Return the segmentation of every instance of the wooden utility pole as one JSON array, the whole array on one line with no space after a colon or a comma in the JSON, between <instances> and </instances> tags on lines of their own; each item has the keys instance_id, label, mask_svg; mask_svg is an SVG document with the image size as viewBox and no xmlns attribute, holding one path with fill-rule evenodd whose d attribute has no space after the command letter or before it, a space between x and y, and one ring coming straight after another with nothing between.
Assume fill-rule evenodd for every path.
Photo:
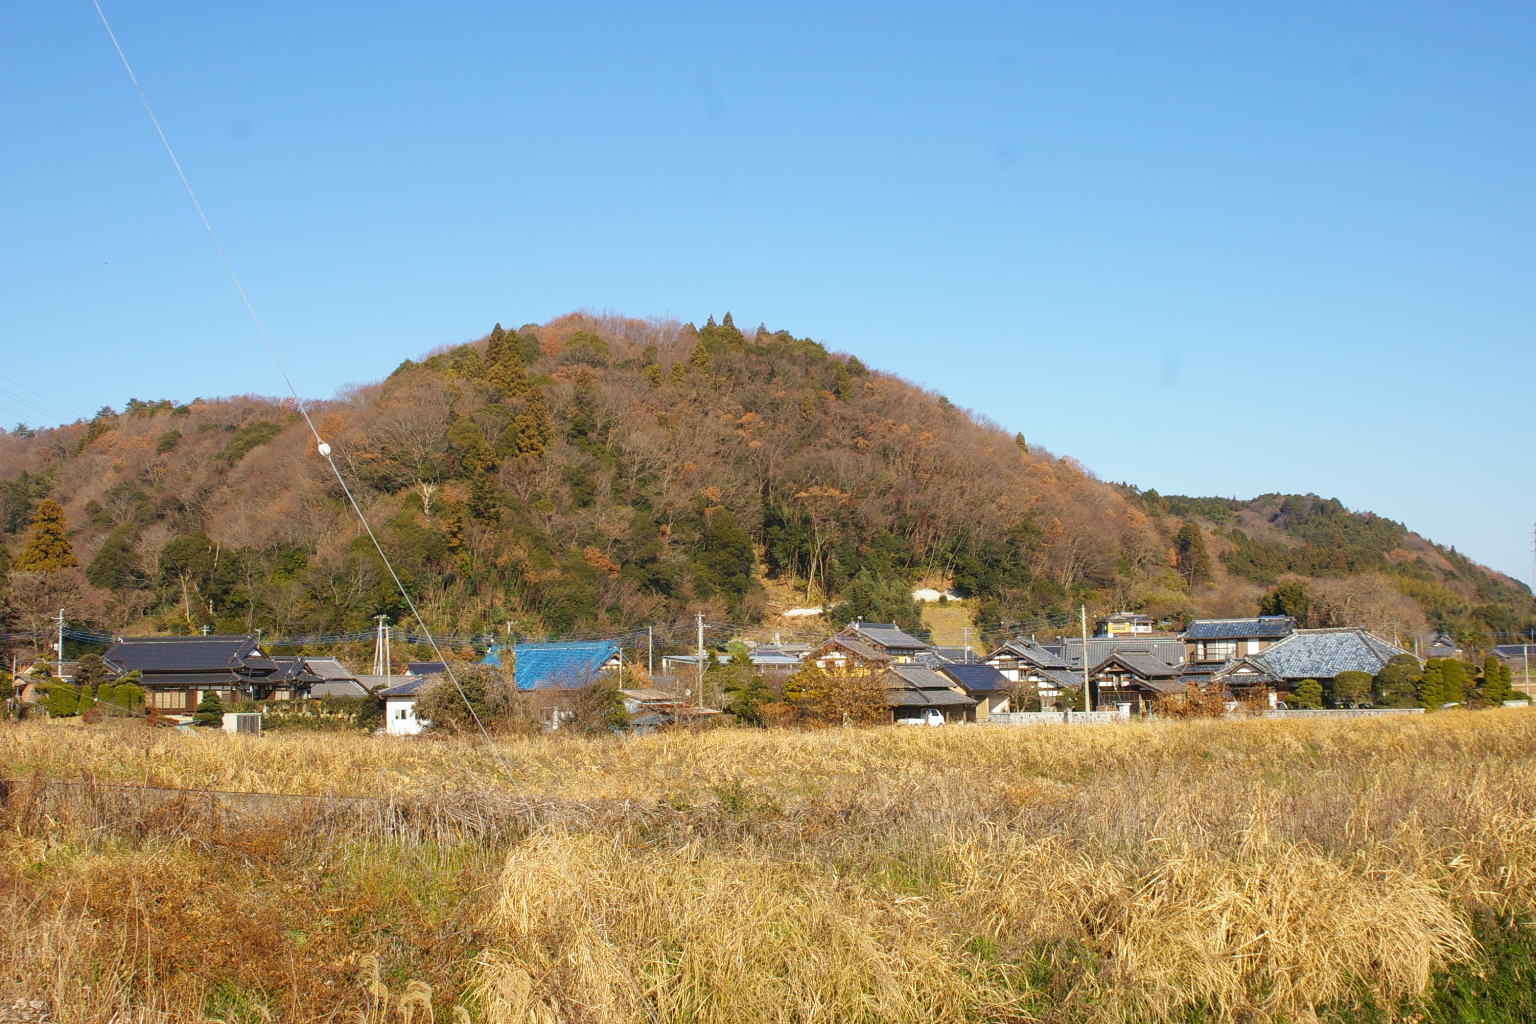
<instances>
[{"instance_id":1,"label":"wooden utility pole","mask_svg":"<svg viewBox=\"0 0 1536 1024\"><path fill-rule=\"evenodd\" d=\"M1084 603L1080 608L1082 649L1083 703L1083 709L1086 713L1091 711L1088 641L1088 635L1086 619L1086 607Z\"/></svg>"}]
</instances>

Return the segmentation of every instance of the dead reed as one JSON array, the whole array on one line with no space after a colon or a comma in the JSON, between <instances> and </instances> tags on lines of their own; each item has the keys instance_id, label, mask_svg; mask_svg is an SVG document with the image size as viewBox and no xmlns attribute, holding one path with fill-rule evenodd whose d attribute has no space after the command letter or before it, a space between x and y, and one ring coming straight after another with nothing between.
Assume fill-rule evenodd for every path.
<instances>
[{"instance_id":1,"label":"dead reed","mask_svg":"<svg viewBox=\"0 0 1536 1024\"><path fill-rule=\"evenodd\" d=\"M118 809L100 799L13 798L0 847L4 915L23 939L5 954L0 998L43 998L85 1020L405 1019L616 1022L947 1021L1316 1021L1365 1000L1389 1007L1422 994L1438 971L1477 960L1476 923L1536 910L1536 714L1514 710L1359 722L1200 722L1098 729L835 730L817 733L713 732L593 741L548 737L503 742L516 782L496 778L493 759L473 744L309 735L260 739L23 725L5 730L0 775L275 792L385 796L387 812L310 810L253 819L225 810Z\"/></svg>"}]
</instances>

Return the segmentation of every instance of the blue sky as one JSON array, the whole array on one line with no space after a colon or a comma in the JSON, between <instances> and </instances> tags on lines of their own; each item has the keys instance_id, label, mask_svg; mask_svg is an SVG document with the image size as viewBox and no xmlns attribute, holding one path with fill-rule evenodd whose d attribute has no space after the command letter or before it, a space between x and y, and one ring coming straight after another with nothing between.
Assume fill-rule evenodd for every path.
<instances>
[{"instance_id":1,"label":"blue sky","mask_svg":"<svg viewBox=\"0 0 1536 1024\"><path fill-rule=\"evenodd\" d=\"M1245 497L1268 491L1316 492L1388 516L1528 581L1536 492L1528 466L1536 325L1536 7L1527 3L1043 4L516 5L497 3L102 3L300 391L322 397L444 343L582 308L701 321L712 312L809 336L929 387L1105 477L1171 492ZM283 391L87 0L25 0L0 7L0 181L0 422L51 423L128 399Z\"/></svg>"}]
</instances>

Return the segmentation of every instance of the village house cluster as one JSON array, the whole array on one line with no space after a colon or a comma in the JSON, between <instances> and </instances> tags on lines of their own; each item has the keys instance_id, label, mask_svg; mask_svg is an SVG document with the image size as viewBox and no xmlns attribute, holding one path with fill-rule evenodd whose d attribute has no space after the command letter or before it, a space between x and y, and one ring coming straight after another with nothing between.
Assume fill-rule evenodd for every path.
<instances>
[{"instance_id":1,"label":"village house cluster","mask_svg":"<svg viewBox=\"0 0 1536 1024\"><path fill-rule=\"evenodd\" d=\"M1158 632L1148 616L1124 613L1100 621L1094 637L1047 640L1018 636L987 650L934 646L889 623L854 622L818 643L747 645L751 671L779 686L810 665L835 678L855 675L876 681L892 724L1015 723L1086 713L1091 721L1151 714L1162 699L1196 690L1252 710L1283 710L1302 681L1314 680L1326 687L1343 672L1374 674L1406 651L1361 628L1299 629L1289 616L1194 620L1180 633ZM330 697L379 697L385 704L384 731L398 735L416 734L428 725L416 713L417 698L446 668L439 662L410 662L403 674L354 674L336 658L269 655L256 635L120 638L101 656L111 672L120 677L133 672L151 714L186 720L210 692L225 705ZM620 647L610 640L491 645L482 662L498 667L509 654L514 659L516 688L552 695L548 725L560 725L558 694L579 692L603 679L619 689L632 726L640 732L681 721L697 721L721 714L704 689L704 669L729 654L664 654L656 676L628 674ZM23 680L22 699L35 697L33 681ZM59 675L67 681L71 665L65 662ZM1428 652L1453 657L1454 650Z\"/></svg>"}]
</instances>

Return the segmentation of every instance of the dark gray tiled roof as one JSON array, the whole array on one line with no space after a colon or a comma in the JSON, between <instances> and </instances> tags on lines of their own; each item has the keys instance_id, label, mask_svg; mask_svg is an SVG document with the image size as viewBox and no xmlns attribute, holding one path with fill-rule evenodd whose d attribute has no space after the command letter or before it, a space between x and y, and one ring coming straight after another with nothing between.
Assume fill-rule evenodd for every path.
<instances>
[{"instance_id":1,"label":"dark gray tiled roof","mask_svg":"<svg viewBox=\"0 0 1536 1024\"><path fill-rule=\"evenodd\" d=\"M1280 681L1270 667L1263 663L1261 656L1251 656L1225 663L1214 670L1214 677L1222 683L1232 685L1245 685L1272 684Z\"/></svg>"},{"instance_id":2,"label":"dark gray tiled roof","mask_svg":"<svg viewBox=\"0 0 1536 1024\"><path fill-rule=\"evenodd\" d=\"M102 657L118 671L164 672L191 672L235 668L253 655L259 645L256 636L212 635L193 637L145 636L120 638Z\"/></svg>"},{"instance_id":3,"label":"dark gray tiled roof","mask_svg":"<svg viewBox=\"0 0 1536 1024\"><path fill-rule=\"evenodd\" d=\"M888 689L885 699L886 705L890 707L973 707L978 701L951 690L908 689Z\"/></svg>"},{"instance_id":4,"label":"dark gray tiled roof","mask_svg":"<svg viewBox=\"0 0 1536 1024\"><path fill-rule=\"evenodd\" d=\"M1163 639L1147 637L1125 637L1121 638L1090 638L1088 643L1089 665L1097 665L1116 652L1149 654L1169 665L1177 665L1183 662L1185 649L1182 639L1173 638ZM1074 638L1064 638L1043 646L1056 652L1066 660L1068 667L1081 668L1082 640Z\"/></svg>"},{"instance_id":5,"label":"dark gray tiled roof","mask_svg":"<svg viewBox=\"0 0 1536 1024\"><path fill-rule=\"evenodd\" d=\"M353 679L358 678L337 659L333 658L306 658L309 667L317 676L324 680L338 680Z\"/></svg>"},{"instance_id":6,"label":"dark gray tiled roof","mask_svg":"<svg viewBox=\"0 0 1536 1024\"><path fill-rule=\"evenodd\" d=\"M948 689L954 685L953 681L931 667L915 664L898 664L890 667L886 679L889 686L892 682L891 677L895 677L901 681L898 685L903 685L925 689Z\"/></svg>"},{"instance_id":7,"label":"dark gray tiled roof","mask_svg":"<svg viewBox=\"0 0 1536 1024\"><path fill-rule=\"evenodd\" d=\"M833 646L839 646L862 659L875 662L888 662L892 660L890 655L881 650L859 640L845 635L837 635L824 642L822 647ZM821 648L817 648L811 654L820 654Z\"/></svg>"},{"instance_id":8,"label":"dark gray tiled roof","mask_svg":"<svg viewBox=\"0 0 1536 1024\"><path fill-rule=\"evenodd\" d=\"M1112 654L1092 670L1095 674L1117 664L1124 667L1143 679L1166 679L1178 675L1179 669L1149 654L1129 651L1123 651Z\"/></svg>"},{"instance_id":9,"label":"dark gray tiled roof","mask_svg":"<svg viewBox=\"0 0 1536 1024\"><path fill-rule=\"evenodd\" d=\"M428 676L414 677L405 682L381 691L379 696L387 698L394 697L415 696L424 685L437 679L437 674Z\"/></svg>"},{"instance_id":10,"label":"dark gray tiled roof","mask_svg":"<svg viewBox=\"0 0 1536 1024\"><path fill-rule=\"evenodd\" d=\"M309 691L309 697L359 697L368 695L368 691L364 685L356 679L346 678L342 679L328 679L313 685Z\"/></svg>"},{"instance_id":11,"label":"dark gray tiled roof","mask_svg":"<svg viewBox=\"0 0 1536 1024\"><path fill-rule=\"evenodd\" d=\"M192 687L223 688L246 685L250 680L231 671L148 673L144 674L139 684L149 689Z\"/></svg>"},{"instance_id":12,"label":"dark gray tiled roof","mask_svg":"<svg viewBox=\"0 0 1536 1024\"><path fill-rule=\"evenodd\" d=\"M1004 691L1011 689L1013 685L995 668L989 665L971 663L973 664L951 664L939 666L938 672L958 684L969 693Z\"/></svg>"},{"instance_id":13,"label":"dark gray tiled roof","mask_svg":"<svg viewBox=\"0 0 1536 1024\"><path fill-rule=\"evenodd\" d=\"M1081 673L1062 668L1064 669L1042 669L1039 673L1044 679L1059 688L1080 688L1083 682Z\"/></svg>"},{"instance_id":14,"label":"dark gray tiled roof","mask_svg":"<svg viewBox=\"0 0 1536 1024\"><path fill-rule=\"evenodd\" d=\"M1288 616L1261 616L1252 618L1220 619L1198 619L1190 622L1183 636L1190 640L1264 639L1279 639L1291 633L1295 627L1294 619Z\"/></svg>"},{"instance_id":15,"label":"dark gray tiled roof","mask_svg":"<svg viewBox=\"0 0 1536 1024\"><path fill-rule=\"evenodd\" d=\"M1058 669L1067 667L1066 661L1057 652L1049 650L1033 642L1025 640L1013 640L1006 643L991 653L983 660L988 662L1003 658L1014 659L1027 662L1044 669Z\"/></svg>"},{"instance_id":16,"label":"dark gray tiled roof","mask_svg":"<svg viewBox=\"0 0 1536 1024\"><path fill-rule=\"evenodd\" d=\"M848 630L856 633L866 641L887 650L914 651L927 649L928 644L904 632L892 623L876 623L854 622L849 625Z\"/></svg>"},{"instance_id":17,"label":"dark gray tiled roof","mask_svg":"<svg viewBox=\"0 0 1536 1024\"><path fill-rule=\"evenodd\" d=\"M442 662L409 662L407 666L407 674L415 676L427 676L443 672L446 667Z\"/></svg>"},{"instance_id":18,"label":"dark gray tiled roof","mask_svg":"<svg viewBox=\"0 0 1536 1024\"><path fill-rule=\"evenodd\" d=\"M1514 662L1523 662L1527 657L1536 662L1536 643L1531 644L1508 644L1496 645L1493 650L1494 654L1502 660Z\"/></svg>"},{"instance_id":19,"label":"dark gray tiled roof","mask_svg":"<svg viewBox=\"0 0 1536 1024\"><path fill-rule=\"evenodd\" d=\"M1321 680L1330 679L1345 671L1363 671L1374 675L1393 657L1406 652L1373 636L1364 630L1357 629L1325 629L1296 631L1250 660L1271 670L1279 679L1294 680L1313 678Z\"/></svg>"}]
</instances>

